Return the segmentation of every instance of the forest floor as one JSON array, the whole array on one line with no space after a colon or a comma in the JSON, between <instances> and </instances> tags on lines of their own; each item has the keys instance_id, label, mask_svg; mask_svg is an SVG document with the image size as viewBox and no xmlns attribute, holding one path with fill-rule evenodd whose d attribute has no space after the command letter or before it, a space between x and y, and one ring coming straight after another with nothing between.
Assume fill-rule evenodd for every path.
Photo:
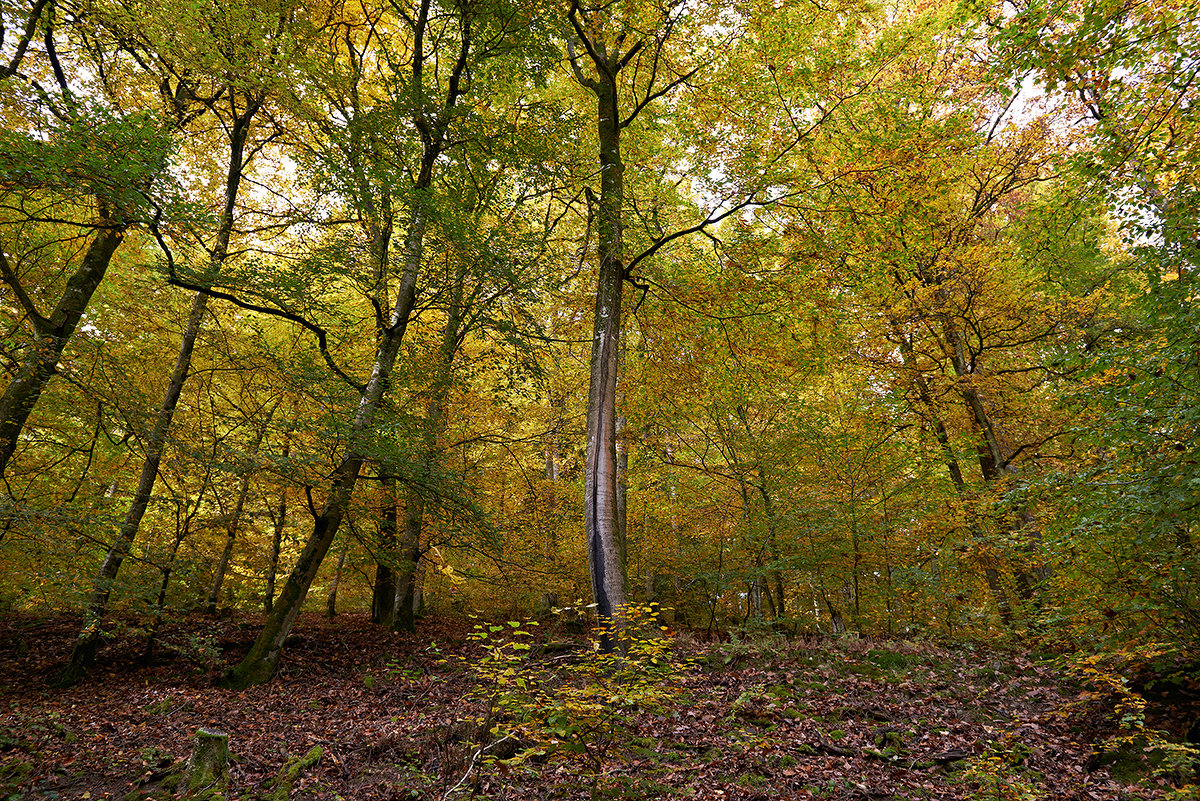
<instances>
[{"instance_id":1,"label":"forest floor","mask_svg":"<svg viewBox=\"0 0 1200 801\"><path fill-rule=\"evenodd\" d=\"M215 687L221 666L233 663L250 646L259 618L215 620L198 615L174 621L162 632L157 661L143 665L144 640L131 631L109 642L94 673L71 690L52 689L47 682L66 660L77 623L65 619L0 618L0 799L169 799L168 779L189 753L198 727L229 732L229 798L378 799L580 799L584 798L805 799L1145 799L1165 797L1168 783L1136 768L1155 755L1133 747L1114 763L1099 745L1114 733L1113 699L1069 677L1055 663L982 646L810 639L703 642L682 634L673 643L677 661L666 701L629 711L595 730L563 728L551 715L547 727L575 733L575 753L538 747L527 729L518 749L490 748L476 721L490 692L473 668L483 653L471 634L474 621L431 618L410 635L388 632L355 615L300 620L276 678L265 686L235 693ZM542 676L542 708L582 697L569 691L587 650L553 626L546 629L516 675ZM1150 721L1169 730L1197 717L1197 709L1176 709ZM289 788L278 778L319 745L321 760L298 771Z\"/></svg>"}]
</instances>

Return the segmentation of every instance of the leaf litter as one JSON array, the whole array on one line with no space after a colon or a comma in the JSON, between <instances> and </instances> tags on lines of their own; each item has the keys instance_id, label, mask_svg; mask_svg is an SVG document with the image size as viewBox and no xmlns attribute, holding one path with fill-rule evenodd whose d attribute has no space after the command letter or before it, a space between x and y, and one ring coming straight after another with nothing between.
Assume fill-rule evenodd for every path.
<instances>
[{"instance_id":1,"label":"leaf litter","mask_svg":"<svg viewBox=\"0 0 1200 801\"><path fill-rule=\"evenodd\" d=\"M251 616L218 620L197 615L174 620L164 629L154 664L141 662L144 640L129 632L109 642L96 669L77 687L51 690L47 681L67 659L77 624L68 619L0 619L0 662L5 676L0 698L0 798L166 799L156 780L187 757L198 727L229 732L230 798L263 798L290 759L322 746L322 760L295 779L292 799L446 799L471 796L491 799L678 798L711 799L967 799L980 798L1121 799L1166 797L1166 782L1114 776L1096 754L1113 729L1110 712L1051 663L986 647L809 639L705 643L681 635L674 646L684 660L677 702L655 712L632 710L628 725L591 774L566 758L482 759L487 734L476 721L487 716L473 697L471 622L447 617L425 620L415 635L389 632L355 615L303 618L273 682L237 693L215 687L222 666L236 662L252 642L259 620ZM980 785L980 766L998 766L1015 784ZM571 654L547 648L540 652L544 670ZM550 626L546 637L565 637Z\"/></svg>"}]
</instances>

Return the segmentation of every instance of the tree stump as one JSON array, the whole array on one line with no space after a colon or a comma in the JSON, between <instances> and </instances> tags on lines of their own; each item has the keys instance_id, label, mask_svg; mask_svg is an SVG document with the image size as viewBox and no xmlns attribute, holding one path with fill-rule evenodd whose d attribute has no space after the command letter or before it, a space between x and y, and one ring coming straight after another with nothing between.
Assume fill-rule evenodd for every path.
<instances>
[{"instance_id":1,"label":"tree stump","mask_svg":"<svg viewBox=\"0 0 1200 801\"><path fill-rule=\"evenodd\" d=\"M185 779L188 790L193 791L210 787L224 788L227 783L228 733L201 728L197 731L195 744L185 771Z\"/></svg>"}]
</instances>

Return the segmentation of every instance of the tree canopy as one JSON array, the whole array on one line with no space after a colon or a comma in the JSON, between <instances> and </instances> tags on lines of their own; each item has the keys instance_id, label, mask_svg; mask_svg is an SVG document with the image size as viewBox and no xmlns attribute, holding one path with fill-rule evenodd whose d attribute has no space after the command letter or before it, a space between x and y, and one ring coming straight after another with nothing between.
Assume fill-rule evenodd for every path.
<instances>
[{"instance_id":1,"label":"tree canopy","mask_svg":"<svg viewBox=\"0 0 1200 801\"><path fill-rule=\"evenodd\" d=\"M1060 648L1119 649L1146 642L1200 658L1200 339L1200 128L1196 122L1200 11L1195 2L874 3L797 0L546 4L505 0L246 0L166 4L151 0L3 0L0 20L0 609L83 612L76 654L60 679L74 682L92 665L116 612L144 623L149 655L161 620L185 608L265 610L255 647L223 680L237 687L269 680L302 608L362 609L382 626L412 628L423 611L529 615L567 607L596 617L617 642L628 602L653 603L677 626L971 639L998 635Z\"/></svg>"}]
</instances>

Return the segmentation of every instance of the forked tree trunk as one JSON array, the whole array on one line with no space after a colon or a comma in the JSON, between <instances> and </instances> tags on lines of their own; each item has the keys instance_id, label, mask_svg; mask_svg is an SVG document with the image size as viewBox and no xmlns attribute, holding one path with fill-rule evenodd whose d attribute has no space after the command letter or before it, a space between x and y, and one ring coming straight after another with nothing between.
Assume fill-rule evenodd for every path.
<instances>
[{"instance_id":1,"label":"forked tree trunk","mask_svg":"<svg viewBox=\"0 0 1200 801\"><path fill-rule=\"evenodd\" d=\"M901 331L898 322L892 320L893 330L899 342L903 365L913 374L918 396L933 424L936 438L957 496L961 503L969 501L969 493L961 467L928 382L916 363L911 340ZM985 580L995 603L1001 620L1006 626L1012 623L1012 607L999 572L993 565L983 564ZM974 542L981 542L984 538L973 509L968 516L967 533Z\"/></svg>"}]
</instances>

